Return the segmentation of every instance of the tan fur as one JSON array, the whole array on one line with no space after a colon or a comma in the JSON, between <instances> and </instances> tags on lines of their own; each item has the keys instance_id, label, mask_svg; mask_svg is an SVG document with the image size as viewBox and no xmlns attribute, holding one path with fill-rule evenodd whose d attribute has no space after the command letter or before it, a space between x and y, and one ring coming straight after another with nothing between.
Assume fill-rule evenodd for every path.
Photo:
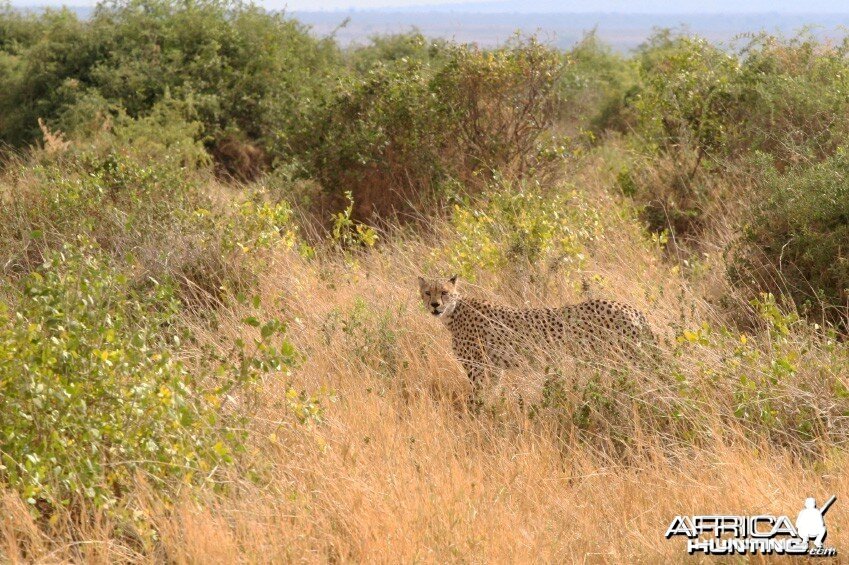
<instances>
[{"instance_id":1,"label":"tan fur","mask_svg":"<svg viewBox=\"0 0 849 565\"><path fill-rule=\"evenodd\" d=\"M420 293L425 306L431 314L438 317L452 334L452 349L476 389L491 369L505 369L517 367L531 357L554 357L564 353L578 359L588 355L613 354L619 353L631 358L643 343L655 343L655 338L644 315L634 307L614 301L595 300L554 308L514 308L498 305L482 300L462 297L458 291L456 277L440 280L419 278Z\"/></svg>"}]
</instances>

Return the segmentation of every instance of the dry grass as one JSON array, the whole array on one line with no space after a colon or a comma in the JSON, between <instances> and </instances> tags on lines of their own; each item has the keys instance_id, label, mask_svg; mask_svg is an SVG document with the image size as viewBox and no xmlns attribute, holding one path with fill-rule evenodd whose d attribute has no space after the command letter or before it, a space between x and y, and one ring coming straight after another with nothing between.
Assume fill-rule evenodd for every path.
<instances>
[{"instance_id":1,"label":"dry grass","mask_svg":"<svg viewBox=\"0 0 849 565\"><path fill-rule=\"evenodd\" d=\"M188 494L172 504L155 497L140 478L133 506L158 532L156 541L143 531L115 531L115 524L95 516L81 525L65 517L51 524L35 524L17 497L7 494L0 501L0 557L9 561L170 561L180 563L266 562L525 562L628 563L689 562L683 540L662 538L674 515L703 513L796 514L805 497L849 493L844 458L826 444L809 445L809 458L733 420L732 396L726 384L705 385L705 367L720 369L726 361L721 349L690 349L676 363L692 382L715 392L711 398L696 398L685 420L703 432L698 441L683 442L678 431L646 406L666 407L675 400L675 381L661 371L633 370L636 393L605 388L616 404L584 430L548 411L531 418L513 402L494 401L481 415L470 415L463 405L469 386L450 353L447 332L418 307L414 282L424 262L439 270L446 264L429 259L433 243L415 237L391 240L378 249L347 259L330 252L310 261L282 252L259 278L259 289L266 312L289 321L289 336L306 359L288 380L266 381L257 400L237 405L252 416L251 440L239 471L229 471L227 489ZM717 276L705 276L695 286L670 266L624 217L616 237L595 244L584 275L600 281L590 292L636 304L649 313L652 324L671 342L680 328L722 323L722 315L703 297L706 290L722 284ZM499 288L502 299L519 305L581 300L573 284L537 286L516 274L484 274L473 294ZM280 397L289 379L296 388L317 392L325 406L325 420L318 424L299 424ZM244 331L241 311L223 311L216 331L196 321L195 333L202 343L226 343ZM849 552L849 512L842 497L828 514L829 544ZM802 394L801 384L822 377L803 368L786 387L787 395ZM538 394L541 374L508 376ZM584 384L592 375L571 366L564 375L568 383ZM601 174L584 178L590 188L608 180ZM451 239L446 227L435 228L437 242ZM767 333L751 337L768 351ZM827 410L828 398L809 400ZM614 205L599 195L601 208ZM727 336L727 352L737 337Z\"/></svg>"}]
</instances>

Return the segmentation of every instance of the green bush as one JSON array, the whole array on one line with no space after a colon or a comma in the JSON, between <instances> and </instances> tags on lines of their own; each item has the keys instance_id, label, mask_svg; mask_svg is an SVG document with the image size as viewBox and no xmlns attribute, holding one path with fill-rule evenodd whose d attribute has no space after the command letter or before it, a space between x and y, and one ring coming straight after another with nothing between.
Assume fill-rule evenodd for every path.
<instances>
[{"instance_id":1,"label":"green bush","mask_svg":"<svg viewBox=\"0 0 849 565\"><path fill-rule=\"evenodd\" d=\"M39 137L38 117L50 121L56 117L59 109L71 101L72 92L79 83L81 71L89 68L96 62L96 54L84 23L68 10L47 10L41 15L18 16L8 10L0 12L0 29L4 29L6 37L0 40L1 78L5 88L0 93L0 142L16 147L27 145Z\"/></svg>"},{"instance_id":2,"label":"green bush","mask_svg":"<svg viewBox=\"0 0 849 565\"><path fill-rule=\"evenodd\" d=\"M623 172L620 184L646 208L646 218L654 230L673 228L679 240L698 233L711 217L723 217L739 198L739 187L729 187L735 182L746 186L762 172L751 166L752 151L764 153L778 169L826 160L849 135L849 85L846 81L849 74L849 43L836 46L821 45L804 34L786 40L764 34L756 36L738 51L724 50L702 39L675 35L668 30L657 33L638 52L639 81L621 111L633 113L633 132L629 144L645 157Z\"/></svg>"},{"instance_id":3,"label":"green bush","mask_svg":"<svg viewBox=\"0 0 849 565\"><path fill-rule=\"evenodd\" d=\"M6 178L8 204L0 214L3 218L1 229L6 265L25 270L39 265L46 251L73 240L78 235L86 235L115 256L127 260L134 256L138 257L146 244L171 232L175 225L185 221L185 214L209 202L194 182L183 174L179 155L165 155L153 164L144 165L133 157L107 150L103 153L89 151L46 160L40 164L22 162Z\"/></svg>"},{"instance_id":4,"label":"green bush","mask_svg":"<svg viewBox=\"0 0 849 565\"><path fill-rule=\"evenodd\" d=\"M733 117L740 122L744 136L735 148L738 152L758 150L771 155L779 168L805 161L819 161L833 154L838 147L844 144L849 130L849 44L845 41L836 45L822 44L805 33L785 41L763 34L754 39L744 50L745 60L741 68L739 106Z\"/></svg>"},{"instance_id":5,"label":"green bush","mask_svg":"<svg viewBox=\"0 0 849 565\"><path fill-rule=\"evenodd\" d=\"M317 131L311 132L303 141L310 174L317 178L339 209L344 206L343 194L350 190L355 202L354 217L361 219L376 215L386 217L398 212L407 211L433 192L444 172L445 166L441 159L446 125L441 115L435 111L434 99L429 87L429 69L420 62L402 59L393 63L376 65L363 76L353 77L343 83L314 120Z\"/></svg>"},{"instance_id":6,"label":"green bush","mask_svg":"<svg viewBox=\"0 0 849 565\"><path fill-rule=\"evenodd\" d=\"M41 501L54 507L70 505L78 495L102 506L112 506L133 483L136 473L143 473L154 483L204 476L231 453L232 443L216 429L218 415L196 392L197 381L169 351L168 330L177 307L170 288L158 285L146 295L133 292L127 281L91 248L66 246L60 252L50 253L43 265L24 279L21 293L0 311L0 429L0 482L16 490L31 504Z\"/></svg>"},{"instance_id":7,"label":"green bush","mask_svg":"<svg viewBox=\"0 0 849 565\"><path fill-rule=\"evenodd\" d=\"M131 253L134 242L147 237L150 231L163 230L175 208L181 208L189 195L186 186L168 165L168 160L161 161L158 168L142 165L132 160L110 152L102 156L90 153L40 164L22 163L5 178L9 201L3 213L2 229L6 264L26 270L41 264L44 250L71 240L78 234L89 234L105 248L117 254Z\"/></svg>"},{"instance_id":8,"label":"green bush","mask_svg":"<svg viewBox=\"0 0 849 565\"><path fill-rule=\"evenodd\" d=\"M100 106L113 114L123 112L133 119L149 116L159 102L169 98L190 104L201 127L197 137L211 149L242 139L256 145L254 159L262 159L268 151L276 158L289 157L291 136L303 128L308 108L321 93L339 56L333 42L314 39L301 24L281 14L274 14L249 4L208 0L186 3L169 0L128 0L123 2L99 4L90 20L80 21L69 11L50 11L23 20L33 31L7 12L0 13L0 29L13 28L8 39L0 38L0 66L6 87L0 95L0 140L18 147L38 138L37 118L42 118L52 127L81 105L90 108L92 101L106 102Z\"/></svg>"},{"instance_id":9,"label":"green bush","mask_svg":"<svg viewBox=\"0 0 849 565\"><path fill-rule=\"evenodd\" d=\"M338 207L346 205L342 196L349 190L355 200L354 217L360 219L408 214L415 210L416 216L459 186L467 192L479 191L496 172L516 177L544 167L554 156L544 138L556 115L558 95L556 86L562 62L556 52L532 40L487 52L471 46L451 46L438 62L423 62L421 58L403 58L371 66L364 76L354 76L340 85L334 96L323 105L313 121L317 128L302 140L309 173L317 178Z\"/></svg>"},{"instance_id":10,"label":"green bush","mask_svg":"<svg viewBox=\"0 0 849 565\"><path fill-rule=\"evenodd\" d=\"M849 98L847 80L849 44L824 45L803 34L787 40L761 33L736 53L722 50L702 39L676 36L667 30L657 34L639 51L640 87L632 102L638 116L638 133L654 146L666 151L692 149L696 158L692 171L693 175L706 154L714 160L723 157L745 157L752 149L768 153L782 166L806 159L820 160L831 154L845 137L849 123L845 117Z\"/></svg>"},{"instance_id":11,"label":"green bush","mask_svg":"<svg viewBox=\"0 0 849 565\"><path fill-rule=\"evenodd\" d=\"M646 156L645 160L638 160L620 174L620 187L644 206L644 216L653 232L671 228L677 241L693 236L703 228L706 219L725 195L700 172L730 157L739 135L738 105L740 62L734 54L723 50L700 38L678 37L666 31L655 35L642 48L637 58L640 72L640 85L629 99L634 115L635 143Z\"/></svg>"},{"instance_id":12,"label":"green bush","mask_svg":"<svg viewBox=\"0 0 849 565\"><path fill-rule=\"evenodd\" d=\"M300 357L284 336L287 327L274 319L263 323L251 315L243 323L258 328L258 335L250 344L240 339L231 344L226 354L207 355L196 361L194 373L182 363L179 307L172 285L156 283L140 289L93 246L82 239L48 255L43 265L25 277L0 308L0 463L0 486L17 491L37 512L48 513L60 507L84 507L88 502L121 516L125 495L133 489L139 476L168 498L179 485L191 485L215 480L215 468L233 461L233 456L241 451L246 436L244 415L224 408L224 401L241 392L248 401L253 387L265 374L285 372L297 363ZM321 403L307 394L287 389L287 404L300 421L321 419Z\"/></svg>"},{"instance_id":13,"label":"green bush","mask_svg":"<svg viewBox=\"0 0 849 565\"><path fill-rule=\"evenodd\" d=\"M198 147L180 141L163 152L162 144L169 143L168 127L163 127L163 135L155 139L152 125L134 120L125 126L118 126L103 147L46 159L40 165L25 161L5 179L6 205L0 212L0 255L8 272L27 272L40 265L49 252L81 235L90 239L116 260L133 266L135 280L176 280L181 298L188 303L218 301L228 294L245 290L254 279L265 251L279 245L290 247L296 242L291 207L284 201L272 201L262 186L242 192L238 197L221 199L207 191L208 177L195 175L184 167L186 160L197 155ZM131 140L134 145L120 145L120 139Z\"/></svg>"},{"instance_id":14,"label":"green bush","mask_svg":"<svg viewBox=\"0 0 849 565\"><path fill-rule=\"evenodd\" d=\"M638 79L635 61L619 55L600 41L594 31L586 35L577 45L564 54L565 61L558 87L562 101L557 124L571 130L589 129L595 133L610 130L624 132L630 130L632 120L627 103L628 99L634 92Z\"/></svg>"},{"instance_id":15,"label":"green bush","mask_svg":"<svg viewBox=\"0 0 849 565\"><path fill-rule=\"evenodd\" d=\"M562 58L556 51L532 37L524 41L518 39L504 47L492 50L485 50L470 46L459 46L454 48L448 61L433 80L433 88L440 112L445 116L450 153L462 160L455 166L459 178L468 184L473 184L475 176L483 172L483 178L491 178L494 173L522 176L534 170L540 174L549 158L557 156L545 142L560 108L558 84L563 66Z\"/></svg>"},{"instance_id":16,"label":"green bush","mask_svg":"<svg viewBox=\"0 0 849 565\"><path fill-rule=\"evenodd\" d=\"M429 39L417 31L406 33L372 36L368 45L356 47L348 53L346 59L348 64L356 74L363 74L378 66L399 61L412 61L433 66L444 62L449 45L447 41L436 39Z\"/></svg>"},{"instance_id":17,"label":"green bush","mask_svg":"<svg viewBox=\"0 0 849 565\"><path fill-rule=\"evenodd\" d=\"M760 159L764 171L759 192L764 200L756 206L736 255L735 272L737 279L754 283L755 287L791 296L798 306L825 321L846 323L847 315L846 305L849 298L849 258L846 247L849 235L849 156L845 148L840 148L833 156L812 166L797 166L782 174Z\"/></svg>"},{"instance_id":18,"label":"green bush","mask_svg":"<svg viewBox=\"0 0 849 565\"><path fill-rule=\"evenodd\" d=\"M751 301L763 331L751 337L727 327L713 327L706 323L694 330L684 330L676 341L675 356L711 352L720 363L699 361L692 367L685 368L676 377L687 397L706 403L717 403L716 391L721 388L730 392L723 402L730 401L733 418L753 435L798 452L810 455L817 452L821 443L840 442L845 432L830 424L837 415L846 412L848 396L840 375L844 374L847 366L847 350L835 339L836 333L807 322L794 312L781 306L771 293L762 293Z\"/></svg>"},{"instance_id":19,"label":"green bush","mask_svg":"<svg viewBox=\"0 0 849 565\"><path fill-rule=\"evenodd\" d=\"M482 269L495 272L508 269L545 276L567 266L580 267L586 256L586 246L603 234L603 226L597 210L590 206L578 190L546 192L530 182L511 184L502 181L480 197L471 201L466 205L455 205L452 216L452 225L456 232L445 251L454 269L465 278L474 280L475 272Z\"/></svg>"},{"instance_id":20,"label":"green bush","mask_svg":"<svg viewBox=\"0 0 849 565\"><path fill-rule=\"evenodd\" d=\"M673 37L667 33L660 33L651 39L639 55L642 87L633 99L633 104L637 112L639 133L666 151L676 151L681 148L694 150L696 159L687 165L695 172L705 154L715 154L727 147L729 131L736 124L731 120L739 70L739 60L732 54L721 50L701 38Z\"/></svg>"},{"instance_id":21,"label":"green bush","mask_svg":"<svg viewBox=\"0 0 849 565\"><path fill-rule=\"evenodd\" d=\"M78 100L64 111L58 122L60 128L57 133L68 131L75 132L67 147L82 146L87 151L101 154L109 152L126 155L140 162L158 160L165 160L162 166L191 171L204 169L210 162L210 156L201 142L203 127L191 102L166 97L154 104L150 111L136 118L131 118L122 108L113 108L98 94ZM44 147L49 150L49 142Z\"/></svg>"}]
</instances>

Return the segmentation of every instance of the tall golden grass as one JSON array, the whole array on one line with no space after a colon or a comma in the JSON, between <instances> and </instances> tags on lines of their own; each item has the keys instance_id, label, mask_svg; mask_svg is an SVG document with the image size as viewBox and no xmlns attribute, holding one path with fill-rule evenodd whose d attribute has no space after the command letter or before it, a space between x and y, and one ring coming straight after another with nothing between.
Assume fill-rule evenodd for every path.
<instances>
[{"instance_id":1,"label":"tall golden grass","mask_svg":"<svg viewBox=\"0 0 849 565\"><path fill-rule=\"evenodd\" d=\"M451 227L436 220L430 236L391 235L376 249L349 254L327 251L310 260L282 250L258 278L264 312L289 321L288 335L306 359L290 376L266 381L256 399L235 399L231 408L251 415L250 439L244 460L226 473L226 488L185 494L172 503L156 496L143 476L131 497L139 519L135 531L93 512L88 520L62 514L45 523L34 521L19 498L7 492L0 500L0 558L12 562L114 561L196 563L255 562L487 562L647 563L700 561L686 555L684 540L662 536L677 514L796 514L805 497L849 493L844 456L826 443L811 443L812 458L736 421L729 382L706 383L706 368L721 369L738 336L725 336L725 349L690 348L677 358L671 352L681 328L723 323L722 316L708 299L719 290L729 293L719 264L695 283L665 261L631 218L600 187L611 180L603 168L590 167L577 177L614 228L590 249L585 272L542 283L519 272L485 273L465 291L516 305L569 302L583 299L574 277L596 280L589 293L632 303L645 311L663 339L664 361L714 396L696 399L682 418L703 433L689 443L661 415L676 397L676 381L662 369L628 368L636 390L617 394L614 380L601 385L617 407L584 430L545 410L531 416L508 392L504 401L494 392L481 414L469 414L464 401L470 387L451 352L447 332L418 305L415 280L426 264L431 271L447 268L447 262L431 253L452 240ZM187 318L202 345L223 345L245 332L241 310L221 309L217 327ZM300 424L281 397L288 383L319 395L325 408L323 422ZM842 497L828 514L829 544L849 552L849 512ZM819 374L803 365L786 387L788 397L815 394ZM504 387L516 386L533 402L539 397L543 374L507 374ZM562 378L568 387L589 380L596 369L567 365ZM770 345L768 330L754 328L750 337L768 356ZM825 355L814 348L807 356Z\"/></svg>"}]
</instances>

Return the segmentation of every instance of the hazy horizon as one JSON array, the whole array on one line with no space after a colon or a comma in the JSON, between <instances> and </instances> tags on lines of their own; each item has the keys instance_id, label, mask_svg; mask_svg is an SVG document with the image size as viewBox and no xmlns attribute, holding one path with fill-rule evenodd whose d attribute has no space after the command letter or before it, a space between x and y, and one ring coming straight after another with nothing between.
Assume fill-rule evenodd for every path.
<instances>
[{"instance_id":1,"label":"hazy horizon","mask_svg":"<svg viewBox=\"0 0 849 565\"><path fill-rule=\"evenodd\" d=\"M268 9L295 12L346 12L369 11L392 12L487 13L491 14L504 13L538 14L547 13L665 14L751 14L758 13L781 14L838 14L849 13L849 4L836 0L812 0L802 3L791 0L753 0L743 3L736 0L718 0L708 3L698 0L681 0L674 2L659 0L529 0L468 0L460 2L456 0L327 0L320 2L309 0L263 0L255 3ZM95 6L98 0L11 0L12 7Z\"/></svg>"},{"instance_id":2,"label":"hazy horizon","mask_svg":"<svg viewBox=\"0 0 849 565\"><path fill-rule=\"evenodd\" d=\"M599 0L592 2L581 0L564 1L540 0L525 2L518 0L482 0L462 2L441 0L335 0L319 3L302 0L267 0L258 4L270 10L283 10L310 27L316 36L332 35L343 46L366 44L372 36L408 32L415 29L427 36L490 47L503 44L518 31L527 34L536 34L558 48L569 48L591 31L617 51L626 52L640 45L658 28L681 29L720 44L730 44L749 34L763 31L784 36L791 35L806 27L818 40L841 40L849 27L849 7L833 0L813 0L803 5L805 12L800 12L800 4L787 0L753 0L744 4L734 0L720 0L707 4L694 0L683 0L673 3L656 0ZM82 17L88 17L96 0L12 0L12 7L35 9L65 5L71 7Z\"/></svg>"}]
</instances>

